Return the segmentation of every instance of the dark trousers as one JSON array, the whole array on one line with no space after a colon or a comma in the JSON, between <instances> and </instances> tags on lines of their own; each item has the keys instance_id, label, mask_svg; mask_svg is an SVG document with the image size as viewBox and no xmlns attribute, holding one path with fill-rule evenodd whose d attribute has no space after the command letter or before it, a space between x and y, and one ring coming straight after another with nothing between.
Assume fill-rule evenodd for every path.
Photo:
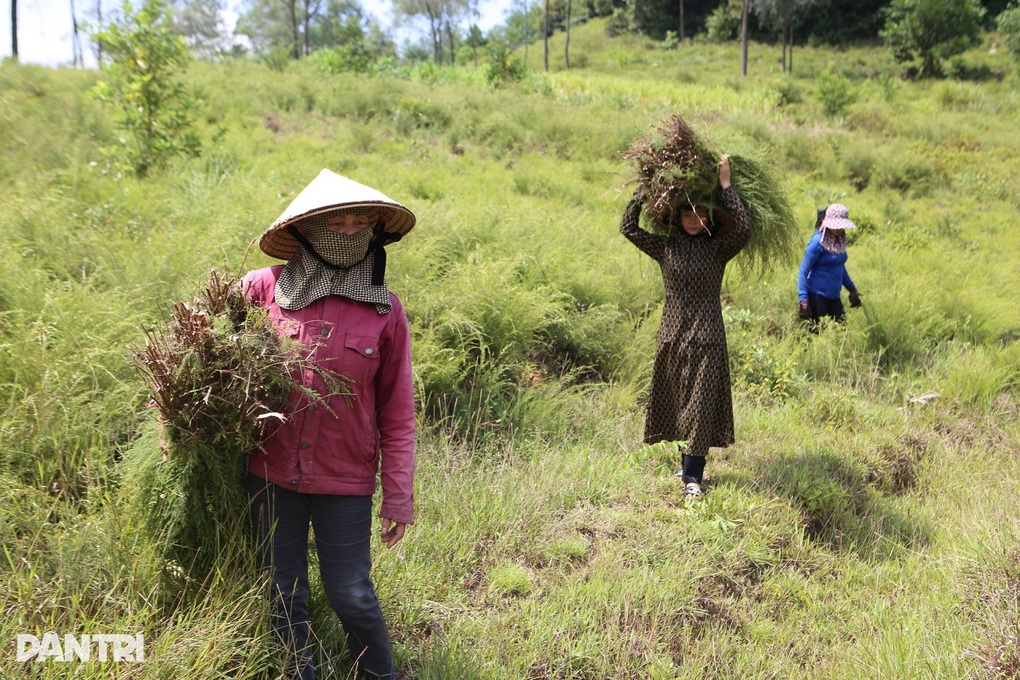
<instances>
[{"instance_id":1,"label":"dark trousers","mask_svg":"<svg viewBox=\"0 0 1020 680\"><path fill-rule=\"evenodd\" d=\"M247 487L252 501L251 512L259 543L261 567L271 573L273 592L272 602L273 626L289 650L288 674L301 680L315 680L315 671L308 605L308 541L309 521L313 527L321 578L330 605L337 615L347 635L348 648L359 678L395 678L388 630L370 576L371 561L370 547L372 496L340 496L297 493L250 474L247 478Z\"/></svg>"},{"instance_id":2,"label":"dark trousers","mask_svg":"<svg viewBox=\"0 0 1020 680\"><path fill-rule=\"evenodd\" d=\"M825 316L829 316L840 322L845 321L845 311L841 298L831 299L809 292L808 297L809 307L812 321L816 321Z\"/></svg>"}]
</instances>

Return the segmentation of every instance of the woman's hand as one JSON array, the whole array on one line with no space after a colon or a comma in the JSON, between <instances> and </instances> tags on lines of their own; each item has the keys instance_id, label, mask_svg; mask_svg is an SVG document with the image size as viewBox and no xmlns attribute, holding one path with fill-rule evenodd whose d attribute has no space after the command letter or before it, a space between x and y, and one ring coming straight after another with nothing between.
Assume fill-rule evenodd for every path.
<instances>
[{"instance_id":1,"label":"woman's hand","mask_svg":"<svg viewBox=\"0 0 1020 680\"><path fill-rule=\"evenodd\" d=\"M801 318L806 319L810 319L811 315L809 303L807 300L800 300L798 303L798 314Z\"/></svg>"},{"instance_id":2,"label":"woman's hand","mask_svg":"<svg viewBox=\"0 0 1020 680\"><path fill-rule=\"evenodd\" d=\"M729 161L729 155L724 153L721 157L720 162L719 179L721 188L724 189L730 188L731 184L731 171Z\"/></svg>"},{"instance_id":3,"label":"woman's hand","mask_svg":"<svg viewBox=\"0 0 1020 680\"><path fill-rule=\"evenodd\" d=\"M629 201L626 210L631 212L634 211L640 211L642 207L643 207L647 197L647 193L644 187L638 186L635 190L633 195Z\"/></svg>"},{"instance_id":4,"label":"woman's hand","mask_svg":"<svg viewBox=\"0 0 1020 680\"><path fill-rule=\"evenodd\" d=\"M381 541L390 549L403 538L405 531L406 524L401 522L395 522L389 518L383 517L382 522Z\"/></svg>"}]
</instances>

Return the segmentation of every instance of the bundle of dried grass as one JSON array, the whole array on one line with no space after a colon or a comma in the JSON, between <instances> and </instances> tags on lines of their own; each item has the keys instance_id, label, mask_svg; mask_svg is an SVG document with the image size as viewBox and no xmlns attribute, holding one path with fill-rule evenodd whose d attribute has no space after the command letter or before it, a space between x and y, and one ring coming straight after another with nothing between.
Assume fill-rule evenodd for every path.
<instances>
[{"instance_id":1,"label":"bundle of dried grass","mask_svg":"<svg viewBox=\"0 0 1020 680\"><path fill-rule=\"evenodd\" d=\"M134 351L137 368L149 385L163 440L161 447L144 452L145 460L133 460L145 527L161 547L167 583L175 593L201 583L235 559L247 536L247 499L243 484L247 455L257 447L269 429L284 419L293 389L304 390L319 402L327 395L316 395L290 378L309 367L323 374L308 358L302 344L278 336L267 313L244 296L237 281L213 272L201 293L192 302L174 302L163 326L146 331L145 347ZM347 381L340 375L325 375L331 394L350 394Z\"/></svg>"},{"instance_id":2,"label":"bundle of dried grass","mask_svg":"<svg viewBox=\"0 0 1020 680\"><path fill-rule=\"evenodd\" d=\"M643 208L651 220L651 228L662 234L674 234L680 208L702 205L707 206L714 221L715 211L724 210L718 178L721 153L718 145L697 132L680 115L673 115L658 124L648 136L636 140L622 155L634 163L636 172L632 182L644 188L647 198ZM743 140L733 137L725 139L725 150L730 156L732 186L744 204L752 228L749 241L736 260L742 269L760 276L777 267L795 262L800 242L793 213L781 181L760 155Z\"/></svg>"}]
</instances>

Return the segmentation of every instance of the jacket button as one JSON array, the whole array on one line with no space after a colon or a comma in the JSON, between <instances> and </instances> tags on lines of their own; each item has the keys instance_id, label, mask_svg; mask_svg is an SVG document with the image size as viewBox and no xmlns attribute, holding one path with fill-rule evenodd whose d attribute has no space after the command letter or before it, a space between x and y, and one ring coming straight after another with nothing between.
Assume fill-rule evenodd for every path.
<instances>
[{"instance_id":1,"label":"jacket button","mask_svg":"<svg viewBox=\"0 0 1020 680\"><path fill-rule=\"evenodd\" d=\"M310 412L315 410L315 404L310 404L307 406L307 410Z\"/></svg>"},{"instance_id":2,"label":"jacket button","mask_svg":"<svg viewBox=\"0 0 1020 680\"><path fill-rule=\"evenodd\" d=\"M295 486L299 484L298 480L293 480L289 483L292 485L296 485Z\"/></svg>"},{"instance_id":3,"label":"jacket button","mask_svg":"<svg viewBox=\"0 0 1020 680\"><path fill-rule=\"evenodd\" d=\"M370 355L373 354L374 349L370 347L366 347L368 348L365 348L364 352L366 355Z\"/></svg>"},{"instance_id":4,"label":"jacket button","mask_svg":"<svg viewBox=\"0 0 1020 680\"><path fill-rule=\"evenodd\" d=\"M328 336L329 334L329 329L324 327L325 328L322 328L320 332L322 336Z\"/></svg>"},{"instance_id":5,"label":"jacket button","mask_svg":"<svg viewBox=\"0 0 1020 680\"><path fill-rule=\"evenodd\" d=\"M300 447L302 449L306 449L309 447L309 443L307 442L301 442Z\"/></svg>"}]
</instances>

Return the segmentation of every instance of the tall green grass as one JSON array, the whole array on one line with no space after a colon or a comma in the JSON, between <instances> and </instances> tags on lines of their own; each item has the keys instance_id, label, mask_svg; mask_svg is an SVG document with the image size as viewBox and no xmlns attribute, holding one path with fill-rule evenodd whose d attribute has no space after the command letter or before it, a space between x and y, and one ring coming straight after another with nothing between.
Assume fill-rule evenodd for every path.
<instances>
[{"instance_id":1,"label":"tall green grass","mask_svg":"<svg viewBox=\"0 0 1020 680\"><path fill-rule=\"evenodd\" d=\"M199 124L207 152L144 181L116 174L100 152L111 141L111 114L86 94L97 74L0 65L0 231L11 245L0 265L0 509L2 638L9 649L18 633L145 632L147 661L140 665L18 664L11 653L0 658L0 676L276 678L280 651L267 628L260 577L239 582L223 572L187 607L168 606L159 585L159 548L143 539L132 454L154 452L153 432L144 423L145 389L131 367L130 351L173 299L190 297L212 268L237 273L271 262L250 244L323 166L379 188L416 211L418 227L390 250L389 281L411 318L420 429L417 523L397 549L377 552L375 576L403 674L416 678L1011 677L1017 670L1018 443L1017 242L1010 232L1018 200L1016 75L982 81L910 82L880 49L797 49L793 74L780 74L778 46L752 45L749 76L739 77L739 47L695 42L672 51L632 35L609 41L599 21L572 32L572 70L539 71L531 48L526 79L490 88L479 68L395 69L373 76L323 73L308 62L276 71L246 60L193 64L188 77L201 96ZM640 430L662 300L659 268L618 235L627 168L619 152L669 112L748 140L785 175L806 244L817 207L842 201L857 222L848 265L865 303L845 323L810 335L796 316L795 266L753 282L732 271L723 287L739 441L709 460L710 493L697 505L680 500L669 449L641 446ZM324 678L349 676L340 631L320 596L314 608ZM818 77L827 72L848 80L857 97L840 116L827 116ZM963 60L999 68L1007 57L976 50Z\"/></svg>"}]
</instances>

